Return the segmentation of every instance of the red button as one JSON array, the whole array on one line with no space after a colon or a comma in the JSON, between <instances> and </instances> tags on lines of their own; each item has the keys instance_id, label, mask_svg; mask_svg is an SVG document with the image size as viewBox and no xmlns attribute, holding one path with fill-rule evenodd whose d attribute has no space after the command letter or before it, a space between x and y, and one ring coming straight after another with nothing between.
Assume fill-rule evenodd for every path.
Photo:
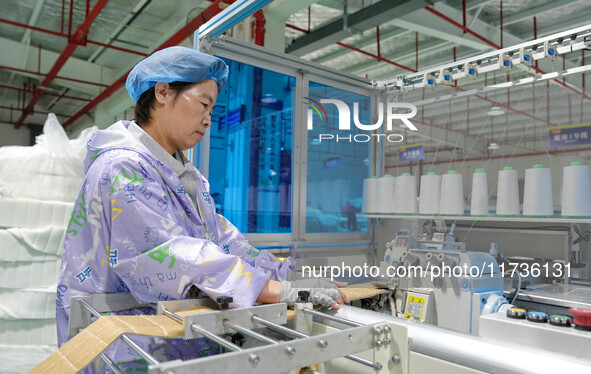
<instances>
[{"instance_id":1,"label":"red button","mask_svg":"<svg viewBox=\"0 0 591 374\"><path fill-rule=\"evenodd\" d=\"M577 325L578 326L591 327L591 309L579 308L570 308L569 310L574 316L573 323Z\"/></svg>"}]
</instances>

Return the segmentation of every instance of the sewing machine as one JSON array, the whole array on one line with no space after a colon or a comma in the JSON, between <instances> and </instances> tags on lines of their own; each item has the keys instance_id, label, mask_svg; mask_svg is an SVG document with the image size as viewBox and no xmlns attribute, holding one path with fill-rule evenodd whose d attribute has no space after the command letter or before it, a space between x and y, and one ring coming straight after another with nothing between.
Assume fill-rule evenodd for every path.
<instances>
[{"instance_id":1,"label":"sewing machine","mask_svg":"<svg viewBox=\"0 0 591 374\"><path fill-rule=\"evenodd\" d=\"M446 240L445 234L435 233L433 240L416 240L406 235L400 235L390 242L384 260L381 264L382 283L387 284L390 289L394 290L395 304L395 316L432 324L449 329L470 334L477 335L480 315L504 310L510 307L503 295L503 276L494 257L486 253L466 251L464 243Z\"/></svg>"}]
</instances>

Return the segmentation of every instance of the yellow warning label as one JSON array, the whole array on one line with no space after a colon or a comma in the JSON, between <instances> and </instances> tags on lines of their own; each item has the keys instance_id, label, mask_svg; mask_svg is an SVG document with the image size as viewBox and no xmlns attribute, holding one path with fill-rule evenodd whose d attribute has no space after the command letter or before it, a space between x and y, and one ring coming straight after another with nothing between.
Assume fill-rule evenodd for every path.
<instances>
[{"instance_id":1,"label":"yellow warning label","mask_svg":"<svg viewBox=\"0 0 591 374\"><path fill-rule=\"evenodd\" d=\"M425 299L420 297L414 296L409 295L408 299L404 319L413 319L417 321L421 320L422 315L425 304Z\"/></svg>"}]
</instances>

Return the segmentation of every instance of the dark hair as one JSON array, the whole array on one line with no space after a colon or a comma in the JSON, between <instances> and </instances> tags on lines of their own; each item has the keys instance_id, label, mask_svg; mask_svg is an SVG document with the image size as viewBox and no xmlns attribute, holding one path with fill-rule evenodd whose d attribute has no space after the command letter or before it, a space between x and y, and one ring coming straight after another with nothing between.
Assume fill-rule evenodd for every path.
<instances>
[{"instance_id":1,"label":"dark hair","mask_svg":"<svg viewBox=\"0 0 591 374\"><path fill-rule=\"evenodd\" d=\"M151 117L150 113L153 108L154 103L155 99L155 87L153 87L143 93L142 93L135 106L135 120L138 125L142 126L149 122ZM189 82L182 82L176 81L168 84L171 89L175 91L175 96L172 102L174 102L180 93L189 88L193 83Z\"/></svg>"}]
</instances>

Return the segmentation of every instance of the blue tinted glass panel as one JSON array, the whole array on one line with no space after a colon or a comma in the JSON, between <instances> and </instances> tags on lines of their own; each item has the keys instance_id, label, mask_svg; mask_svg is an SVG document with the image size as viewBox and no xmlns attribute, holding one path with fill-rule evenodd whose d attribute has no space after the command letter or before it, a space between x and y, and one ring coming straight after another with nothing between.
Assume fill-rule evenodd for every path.
<instances>
[{"instance_id":1,"label":"blue tinted glass panel","mask_svg":"<svg viewBox=\"0 0 591 374\"><path fill-rule=\"evenodd\" d=\"M369 125L371 117L371 98L358 94L312 82L310 82L309 95L304 101L307 112L308 133L307 176L306 233L368 232L368 219L356 218L356 213L361 212L363 180L369 176L370 132L359 130L354 123L354 104L357 103L358 112L357 117L361 123ZM350 130L339 130L339 111L336 104L328 103L320 103L322 99L335 99L344 103L349 109Z\"/></svg>"},{"instance_id":2,"label":"blue tinted glass panel","mask_svg":"<svg viewBox=\"0 0 591 374\"><path fill-rule=\"evenodd\" d=\"M292 196L291 192L292 136L292 123L293 119L292 100L296 79L290 76L258 68L242 63L226 59L230 72L225 90L219 95L212 116L211 139L209 157L209 171L210 193L214 198L218 212L224 215L243 233L291 233L291 216Z\"/></svg>"}]
</instances>

